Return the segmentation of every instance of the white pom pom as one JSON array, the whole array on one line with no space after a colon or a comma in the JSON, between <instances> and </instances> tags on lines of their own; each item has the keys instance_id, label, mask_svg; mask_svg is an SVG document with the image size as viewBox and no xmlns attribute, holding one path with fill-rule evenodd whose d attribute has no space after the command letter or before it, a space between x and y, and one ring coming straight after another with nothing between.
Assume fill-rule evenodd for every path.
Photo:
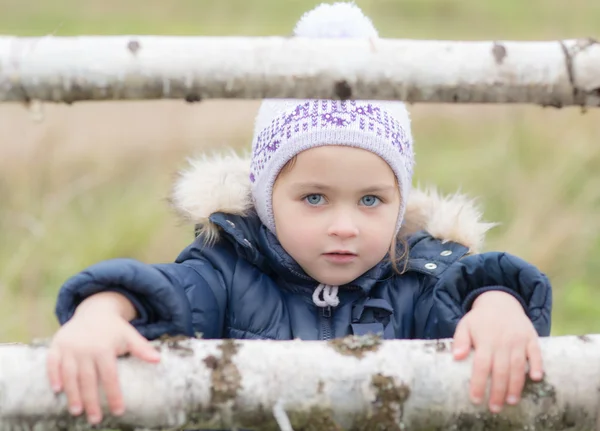
<instances>
[{"instance_id":1,"label":"white pom pom","mask_svg":"<svg viewBox=\"0 0 600 431\"><path fill-rule=\"evenodd\" d=\"M361 9L353 3L344 3L340 2L332 4L321 4L312 10L305 13L298 22L294 30L294 35L300 37L325 38L368 38L377 37L378 33L370 19L364 15Z\"/></svg>"}]
</instances>

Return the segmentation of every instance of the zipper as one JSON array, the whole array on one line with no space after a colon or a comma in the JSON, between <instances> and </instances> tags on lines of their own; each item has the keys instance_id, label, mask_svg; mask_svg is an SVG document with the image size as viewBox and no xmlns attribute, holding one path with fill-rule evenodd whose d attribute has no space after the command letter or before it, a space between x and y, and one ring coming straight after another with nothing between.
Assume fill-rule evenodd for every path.
<instances>
[{"instance_id":1,"label":"zipper","mask_svg":"<svg viewBox=\"0 0 600 431\"><path fill-rule=\"evenodd\" d=\"M332 331L331 323L332 311L332 306L328 306L321 309L320 317L321 323L321 340L331 340L333 336Z\"/></svg>"},{"instance_id":2,"label":"zipper","mask_svg":"<svg viewBox=\"0 0 600 431\"><path fill-rule=\"evenodd\" d=\"M330 340L333 338L332 317L333 311L333 307L329 306L320 309L321 311L319 315L321 330L321 340ZM352 285L344 287L344 291L352 291L354 292L360 290L359 286Z\"/></svg>"}]
</instances>

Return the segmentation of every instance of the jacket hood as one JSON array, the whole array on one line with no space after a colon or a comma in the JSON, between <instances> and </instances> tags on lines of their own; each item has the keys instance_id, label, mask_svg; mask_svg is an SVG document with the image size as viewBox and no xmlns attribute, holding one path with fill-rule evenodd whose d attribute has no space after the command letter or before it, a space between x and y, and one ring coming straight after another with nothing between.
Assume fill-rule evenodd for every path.
<instances>
[{"instance_id":1,"label":"jacket hood","mask_svg":"<svg viewBox=\"0 0 600 431\"><path fill-rule=\"evenodd\" d=\"M243 216L253 209L249 177L250 169L250 157L231 153L205 155L189 160L189 167L179 172L172 191L170 201L176 212L187 222L201 226L201 233L210 241L218 240L221 230L209 218L211 214L219 212ZM407 237L419 231L426 231L433 237L444 242L456 242L468 248L471 255L482 251L486 232L497 224L482 221L482 213L473 200L464 195L458 193L446 196L440 195L435 188L421 189L413 188L408 198L406 214L398 237Z\"/></svg>"}]
</instances>

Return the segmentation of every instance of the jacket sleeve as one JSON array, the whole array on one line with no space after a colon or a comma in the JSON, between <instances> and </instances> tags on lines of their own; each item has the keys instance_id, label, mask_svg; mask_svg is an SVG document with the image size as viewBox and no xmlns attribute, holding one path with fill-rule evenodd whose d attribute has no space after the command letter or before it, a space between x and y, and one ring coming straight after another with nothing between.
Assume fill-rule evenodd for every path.
<instances>
[{"instance_id":1,"label":"jacket sleeve","mask_svg":"<svg viewBox=\"0 0 600 431\"><path fill-rule=\"evenodd\" d=\"M468 256L450 266L442 275L433 288L433 308L432 312L435 323L436 338L445 338L452 337L459 321L470 309L476 298L483 293L492 290L504 291L514 296L522 305L527 315L540 336L546 336L550 335L552 301L551 286L548 278L534 266L515 256L505 253L492 252L476 255Z\"/></svg>"},{"instance_id":2,"label":"jacket sleeve","mask_svg":"<svg viewBox=\"0 0 600 431\"><path fill-rule=\"evenodd\" d=\"M202 333L204 338L220 338L222 335L227 297L227 291L224 279L211 263L199 255L197 250L192 247L182 253L175 263L150 265L131 259L113 259L96 264L69 279L62 287L59 293L55 311L61 325L67 322L73 315L77 307L84 299L99 292L112 291L125 295L132 303L137 311L137 317L131 322L142 335L148 339L154 339L166 334L173 335L181 334L191 336L198 332Z\"/></svg>"}]
</instances>

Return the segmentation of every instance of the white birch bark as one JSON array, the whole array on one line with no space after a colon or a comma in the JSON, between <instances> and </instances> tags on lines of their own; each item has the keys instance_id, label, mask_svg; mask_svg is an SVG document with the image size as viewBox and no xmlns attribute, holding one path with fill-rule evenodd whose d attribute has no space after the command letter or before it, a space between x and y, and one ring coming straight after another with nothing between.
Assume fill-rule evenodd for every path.
<instances>
[{"instance_id":1,"label":"white birch bark","mask_svg":"<svg viewBox=\"0 0 600 431\"><path fill-rule=\"evenodd\" d=\"M384 99L414 102L475 103L528 103L549 106L600 106L600 44L592 39L533 42L509 41L489 41L473 42L381 39L377 40L270 38L213 37L99 36L22 38L6 36L0 38L0 101L30 101L35 100L70 103L85 100L183 99L191 101L213 98L283 98Z\"/></svg>"},{"instance_id":2,"label":"white birch bark","mask_svg":"<svg viewBox=\"0 0 600 431\"><path fill-rule=\"evenodd\" d=\"M507 430L594 430L598 414L600 371L600 334L591 336L546 338L541 341L546 373L543 383L527 383L520 405L506 408L500 415L491 415L484 406L473 406L468 399L468 384L471 368L470 359L459 363L452 360L449 341L380 341L369 337L344 339L333 343L317 342L228 341L190 340L163 342L161 362L153 366L128 357L119 360L119 372L127 410L121 418L107 417L100 428L164 428L211 429L237 427L246 429L323 430ZM46 348L21 345L2 345L0 349L0 430L49 430L82 429L86 427L84 419L73 419L67 414L65 395L54 396L47 382L45 368Z\"/></svg>"}]
</instances>

